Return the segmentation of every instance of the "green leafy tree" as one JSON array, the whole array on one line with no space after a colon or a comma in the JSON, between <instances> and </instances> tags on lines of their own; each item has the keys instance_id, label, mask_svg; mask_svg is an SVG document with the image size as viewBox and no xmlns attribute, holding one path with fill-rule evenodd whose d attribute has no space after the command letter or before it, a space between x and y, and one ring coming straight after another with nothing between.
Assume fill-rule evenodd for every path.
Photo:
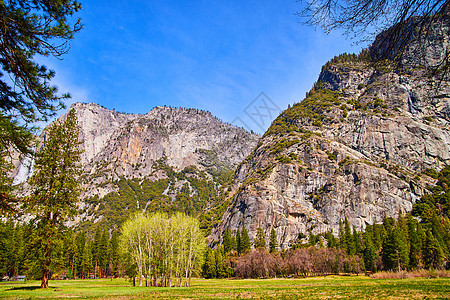
<instances>
[{"instance_id":1,"label":"green leafy tree","mask_svg":"<svg viewBox=\"0 0 450 300\"><path fill-rule=\"evenodd\" d=\"M200 229L200 225L198 220L184 215L180 213L170 216L160 213L156 213L151 215L137 214L123 224L121 230L120 243L125 265L136 267L130 269L129 274L137 274L139 281L139 286L143 285L142 279L144 275L150 277L151 285L155 286L159 285L164 286L190 286L190 279L193 274L199 274L203 265L205 242L205 238Z\"/></svg>"},{"instance_id":2,"label":"green leafy tree","mask_svg":"<svg viewBox=\"0 0 450 300\"><path fill-rule=\"evenodd\" d=\"M338 243L339 247L345 250L346 250L345 245L346 247L345 237L344 228L344 224L341 219L339 222L338 237L339 241Z\"/></svg>"},{"instance_id":3,"label":"green leafy tree","mask_svg":"<svg viewBox=\"0 0 450 300\"><path fill-rule=\"evenodd\" d=\"M277 237L274 227L273 229L272 227L270 235L269 248L270 253L273 253L277 251L279 246L278 244Z\"/></svg>"},{"instance_id":4,"label":"green leafy tree","mask_svg":"<svg viewBox=\"0 0 450 300\"><path fill-rule=\"evenodd\" d=\"M76 267L77 271L76 276L78 278L84 278L83 265L83 255L86 244L86 236L85 232L81 231L77 233L76 238L76 249L77 247L76 253L77 251L76 260Z\"/></svg>"},{"instance_id":5,"label":"green leafy tree","mask_svg":"<svg viewBox=\"0 0 450 300\"><path fill-rule=\"evenodd\" d=\"M350 224L347 218L347 216L344 221L339 223L339 244L342 249L346 251L346 253L350 255L354 255L356 252L355 242L352 234Z\"/></svg>"},{"instance_id":6,"label":"green leafy tree","mask_svg":"<svg viewBox=\"0 0 450 300\"><path fill-rule=\"evenodd\" d=\"M373 227L373 231L372 240L376 249L379 250L381 249L383 239L386 234L386 232L385 228L383 224L374 224Z\"/></svg>"},{"instance_id":7,"label":"green leafy tree","mask_svg":"<svg viewBox=\"0 0 450 300\"><path fill-rule=\"evenodd\" d=\"M352 240L354 246L354 250L355 254L360 255L362 254L362 249L363 251L361 237L361 233L357 231L355 227L353 227L353 231Z\"/></svg>"},{"instance_id":8,"label":"green leafy tree","mask_svg":"<svg viewBox=\"0 0 450 300\"><path fill-rule=\"evenodd\" d=\"M82 274L82 278L89 278L89 276L93 269L93 260L92 247L92 243L90 242L86 242L86 243L83 250L82 257L81 270Z\"/></svg>"},{"instance_id":9,"label":"green leafy tree","mask_svg":"<svg viewBox=\"0 0 450 300\"><path fill-rule=\"evenodd\" d=\"M230 242L231 250L237 251L237 244L235 236L233 235L231 231L229 233L230 238Z\"/></svg>"},{"instance_id":10,"label":"green leafy tree","mask_svg":"<svg viewBox=\"0 0 450 300\"><path fill-rule=\"evenodd\" d=\"M345 237L346 247L346 251L348 255L352 256L356 254L356 242L353 234L352 233L351 228L347 219L346 219L344 223L345 227Z\"/></svg>"},{"instance_id":11,"label":"green leafy tree","mask_svg":"<svg viewBox=\"0 0 450 300\"><path fill-rule=\"evenodd\" d=\"M14 225L12 221L5 222L7 223L0 222L0 276L6 275L12 277L23 272L24 270L25 231L25 226Z\"/></svg>"},{"instance_id":12,"label":"green leafy tree","mask_svg":"<svg viewBox=\"0 0 450 300\"><path fill-rule=\"evenodd\" d=\"M76 250L77 250L75 235L73 231L71 230L67 230L65 231L64 244L64 253L65 259L63 267L65 267L67 270L66 274L67 278L71 279L75 278L76 272L77 272L76 267L75 261L77 254Z\"/></svg>"},{"instance_id":13,"label":"green leafy tree","mask_svg":"<svg viewBox=\"0 0 450 300\"><path fill-rule=\"evenodd\" d=\"M82 27L79 20L72 26L68 18L81 9L81 5L76 1L72 0L51 1L38 0L26 1L0 1L0 64L2 71L0 75L0 207L3 213L12 209L10 203L13 198L10 193L10 181L7 177L7 171L10 166L6 158L9 152L13 149L25 154L30 152L34 128L28 125L38 121L48 121L63 104L63 100L71 96L67 94L59 96L56 87L50 85L50 80L54 77L55 73L34 61L35 55L60 57L68 51L70 47L69 42Z\"/></svg>"},{"instance_id":14,"label":"green leafy tree","mask_svg":"<svg viewBox=\"0 0 450 300\"><path fill-rule=\"evenodd\" d=\"M42 271L42 277L41 288L48 288L48 281L55 256L53 250L55 245L62 240L61 235L65 227L64 223L77 213L76 205L81 188L76 180L80 173L79 162L81 152L78 147L80 143L78 139L79 131L75 111L71 110L67 115L65 119L57 121L51 125L45 133L45 141L41 150L37 153L35 166L36 170L30 181L32 191L27 200L28 211L35 215L33 222L35 226L37 252L40 253L38 262Z\"/></svg>"}]
</instances>

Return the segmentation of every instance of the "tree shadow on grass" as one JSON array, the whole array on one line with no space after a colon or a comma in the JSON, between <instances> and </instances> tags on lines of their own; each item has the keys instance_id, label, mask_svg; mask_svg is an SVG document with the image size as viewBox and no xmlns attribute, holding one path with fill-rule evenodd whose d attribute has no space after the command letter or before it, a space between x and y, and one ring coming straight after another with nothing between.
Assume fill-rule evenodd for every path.
<instances>
[{"instance_id":1,"label":"tree shadow on grass","mask_svg":"<svg viewBox=\"0 0 450 300\"><path fill-rule=\"evenodd\" d=\"M12 291L23 290L32 291L41 289L40 286L26 286L22 287L13 287L9 289L6 290Z\"/></svg>"}]
</instances>

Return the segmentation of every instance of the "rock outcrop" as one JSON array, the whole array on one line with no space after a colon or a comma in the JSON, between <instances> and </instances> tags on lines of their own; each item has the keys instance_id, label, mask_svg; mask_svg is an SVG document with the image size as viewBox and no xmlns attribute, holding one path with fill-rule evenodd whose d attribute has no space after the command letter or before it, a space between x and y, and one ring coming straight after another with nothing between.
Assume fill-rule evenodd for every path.
<instances>
[{"instance_id":1,"label":"rock outcrop","mask_svg":"<svg viewBox=\"0 0 450 300\"><path fill-rule=\"evenodd\" d=\"M386 62L373 64L367 50L358 55L341 54L325 65L315 86L303 101L285 110L272 124L255 149L238 168L235 174L235 193L233 202L210 237L211 241L220 239L225 229L234 231L245 226L252 240L258 227L264 229L268 240L271 229L275 229L281 249L298 242L298 237L311 232L315 234L331 231L337 234L340 222L346 218L358 230L364 229L366 225L381 222L385 215L395 217L400 213L410 211L414 202L435 182L422 172L430 168L438 170L450 163L450 83L445 79L435 80L423 65L435 65L436 53L448 53L449 23L439 22L432 24L428 42L433 45L429 55L417 60L410 58L407 48L402 66Z\"/></svg>"}]
</instances>

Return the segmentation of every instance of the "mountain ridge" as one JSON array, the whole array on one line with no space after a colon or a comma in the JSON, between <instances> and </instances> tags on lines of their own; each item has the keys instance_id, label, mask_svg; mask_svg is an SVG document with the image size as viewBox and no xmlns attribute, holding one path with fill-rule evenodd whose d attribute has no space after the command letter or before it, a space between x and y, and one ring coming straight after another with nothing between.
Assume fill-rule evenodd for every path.
<instances>
[{"instance_id":1,"label":"mountain ridge","mask_svg":"<svg viewBox=\"0 0 450 300\"><path fill-rule=\"evenodd\" d=\"M234 185L238 187L232 203L219 225L210 236L210 242L219 241L226 230L235 231L246 227L252 241L255 237L258 228L264 229L267 241L272 228L276 231L279 246L284 249L301 242L308 233L323 234L330 231L337 235L340 222L346 218L358 230L364 230L366 224L381 223L384 216L393 217L411 210L413 203L427 191L427 187L434 184L434 179L426 175L426 169L438 170L450 163L450 85L448 79L441 79L437 82L419 60L415 65L407 64L400 66L388 61L372 63L367 49L358 55L344 54L335 57L323 67L317 82L304 100L288 108L275 119L254 150L237 169ZM442 43L432 49L448 49L448 24L439 22L430 26L445 26L430 31L429 40ZM410 56L413 51L408 47L406 54ZM433 36L445 33L447 38Z\"/></svg>"},{"instance_id":2,"label":"mountain ridge","mask_svg":"<svg viewBox=\"0 0 450 300\"><path fill-rule=\"evenodd\" d=\"M195 216L201 216L203 228L209 228L219 220L224 209L225 193L224 188L237 164L250 153L260 136L249 132L243 129L221 121L209 112L195 109L164 107L156 107L145 114L122 113L108 109L94 103L75 103L68 110L74 109L78 120L82 153L80 165L82 173L79 179L83 189L79 205L81 212L71 224L91 231L100 223L110 228L118 228L127 217L137 211L182 211Z\"/></svg>"}]
</instances>

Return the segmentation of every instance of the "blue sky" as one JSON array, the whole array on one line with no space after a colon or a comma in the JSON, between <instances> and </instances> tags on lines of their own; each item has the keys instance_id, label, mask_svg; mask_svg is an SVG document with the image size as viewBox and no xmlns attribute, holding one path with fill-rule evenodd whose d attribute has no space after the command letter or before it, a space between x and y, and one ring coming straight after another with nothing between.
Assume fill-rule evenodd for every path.
<instances>
[{"instance_id":1,"label":"blue sky","mask_svg":"<svg viewBox=\"0 0 450 300\"><path fill-rule=\"evenodd\" d=\"M123 112L145 114L156 106L188 107L206 110L223 120L262 133L270 124L271 120L290 104L301 101L317 79L322 65L334 56L344 52L360 52L360 47L352 46L353 41L346 39L338 32L326 35L319 29L303 26L295 13L301 9L301 3L294 0L281 1L137 1L123 1L81 0L83 10L78 13L85 27L71 43L71 50L60 60L47 58L42 61L57 73L53 82L63 92L71 92L73 99L67 103L77 102L95 102L107 108Z\"/></svg>"}]
</instances>

